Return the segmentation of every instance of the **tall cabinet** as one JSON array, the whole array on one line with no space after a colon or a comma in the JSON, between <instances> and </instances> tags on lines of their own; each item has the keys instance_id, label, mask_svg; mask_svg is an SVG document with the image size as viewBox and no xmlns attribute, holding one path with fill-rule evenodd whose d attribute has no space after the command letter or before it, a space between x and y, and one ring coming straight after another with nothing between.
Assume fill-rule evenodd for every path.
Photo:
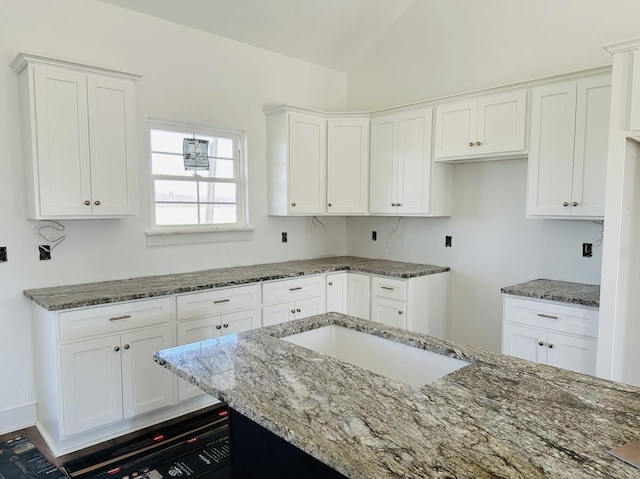
<instances>
[{"instance_id":1,"label":"tall cabinet","mask_svg":"<svg viewBox=\"0 0 640 479\"><path fill-rule=\"evenodd\" d=\"M29 219L50 219L132 216L137 211L136 186L135 82L140 76L20 53L11 65L19 75L27 175L27 214Z\"/></svg>"}]
</instances>

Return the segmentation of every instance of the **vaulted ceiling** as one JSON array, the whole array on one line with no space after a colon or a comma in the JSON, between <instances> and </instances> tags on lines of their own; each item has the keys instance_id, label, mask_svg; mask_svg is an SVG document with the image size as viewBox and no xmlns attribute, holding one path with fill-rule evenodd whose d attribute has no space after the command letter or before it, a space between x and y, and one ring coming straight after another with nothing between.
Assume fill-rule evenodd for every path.
<instances>
[{"instance_id":1,"label":"vaulted ceiling","mask_svg":"<svg viewBox=\"0 0 640 479\"><path fill-rule=\"evenodd\" d=\"M378 40L399 18L415 0L101 0L105 2L225 37L302 60L307 61L343 71L348 71L375 45Z\"/></svg>"}]
</instances>

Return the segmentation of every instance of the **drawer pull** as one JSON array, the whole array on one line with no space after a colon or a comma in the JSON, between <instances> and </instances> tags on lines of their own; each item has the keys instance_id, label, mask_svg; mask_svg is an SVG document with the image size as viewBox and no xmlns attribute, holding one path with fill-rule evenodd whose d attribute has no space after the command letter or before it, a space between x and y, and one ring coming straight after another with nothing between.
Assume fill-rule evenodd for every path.
<instances>
[{"instance_id":1,"label":"drawer pull","mask_svg":"<svg viewBox=\"0 0 640 479\"><path fill-rule=\"evenodd\" d=\"M230 299L223 299L219 300L214 300L213 302L214 304L218 304L223 303L230 302Z\"/></svg>"},{"instance_id":2,"label":"drawer pull","mask_svg":"<svg viewBox=\"0 0 640 479\"><path fill-rule=\"evenodd\" d=\"M559 319L558 316L545 314L541 313L538 313L537 316L543 318L557 320Z\"/></svg>"},{"instance_id":3,"label":"drawer pull","mask_svg":"<svg viewBox=\"0 0 640 479\"><path fill-rule=\"evenodd\" d=\"M131 315L125 314L126 315L112 317L111 316L110 321L116 321L120 320L129 319L131 318Z\"/></svg>"},{"instance_id":4,"label":"drawer pull","mask_svg":"<svg viewBox=\"0 0 640 479\"><path fill-rule=\"evenodd\" d=\"M385 286L381 286L380 288L385 290L389 290L391 291L395 289L394 287Z\"/></svg>"},{"instance_id":5,"label":"drawer pull","mask_svg":"<svg viewBox=\"0 0 640 479\"><path fill-rule=\"evenodd\" d=\"M304 289L301 287L292 287L294 288L289 288L289 291L294 291Z\"/></svg>"}]
</instances>

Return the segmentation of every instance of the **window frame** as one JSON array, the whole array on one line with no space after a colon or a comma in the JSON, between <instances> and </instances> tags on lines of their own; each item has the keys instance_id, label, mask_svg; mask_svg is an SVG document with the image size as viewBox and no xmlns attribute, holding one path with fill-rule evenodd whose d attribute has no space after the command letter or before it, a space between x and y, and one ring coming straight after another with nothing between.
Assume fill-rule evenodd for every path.
<instances>
[{"instance_id":1,"label":"window frame","mask_svg":"<svg viewBox=\"0 0 640 479\"><path fill-rule=\"evenodd\" d=\"M151 217L151 230L146 232L147 236L158 235L193 233L218 233L242 231L252 229L249 224L246 150L246 132L239 130L234 130L209 126L150 118L147 127L148 138ZM156 212L155 183L156 179L174 181L194 181L181 176L153 174L153 156L154 152L152 148L151 135L151 130L161 130L188 135L231 137L235 141L234 161L235 179L223 178L220 182L235 184L236 188L236 223L168 225L159 225L156 221Z\"/></svg>"}]
</instances>

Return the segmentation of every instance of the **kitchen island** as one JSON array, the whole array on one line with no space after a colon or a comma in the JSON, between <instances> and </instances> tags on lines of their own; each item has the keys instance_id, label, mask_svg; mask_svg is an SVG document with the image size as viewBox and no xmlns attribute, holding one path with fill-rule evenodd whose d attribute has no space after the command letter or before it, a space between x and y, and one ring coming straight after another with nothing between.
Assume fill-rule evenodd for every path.
<instances>
[{"instance_id":1,"label":"kitchen island","mask_svg":"<svg viewBox=\"0 0 640 479\"><path fill-rule=\"evenodd\" d=\"M236 411L349 478L424 477L453 478L625 478L640 477L640 471L606 453L608 449L640 439L640 389L476 349L336 313L322 315L160 351L154 357L155 361L225 402ZM343 326L467 361L471 364L423 387L416 388L290 343L278 338L332 324Z\"/></svg>"}]
</instances>

